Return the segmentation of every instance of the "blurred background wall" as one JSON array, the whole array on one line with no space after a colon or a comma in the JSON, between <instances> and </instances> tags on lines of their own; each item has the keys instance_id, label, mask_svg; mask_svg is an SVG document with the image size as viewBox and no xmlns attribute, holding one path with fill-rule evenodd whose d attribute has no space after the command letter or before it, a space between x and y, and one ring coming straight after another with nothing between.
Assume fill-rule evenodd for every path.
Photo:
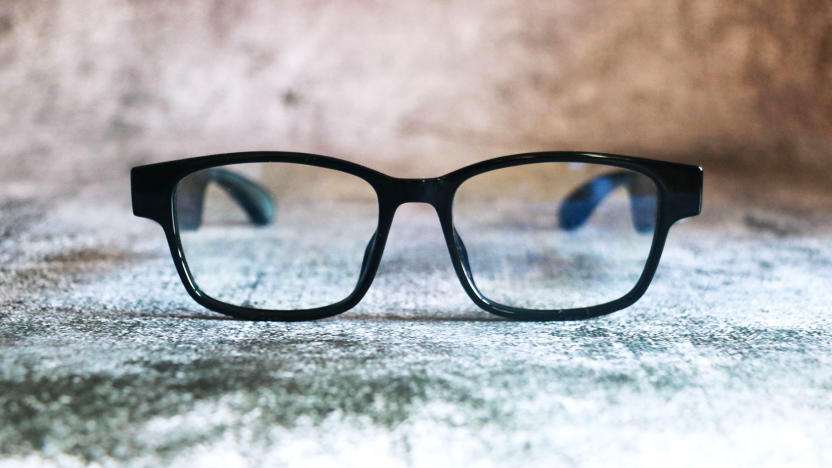
<instances>
[{"instance_id":1,"label":"blurred background wall","mask_svg":"<svg viewBox=\"0 0 832 468\"><path fill-rule=\"evenodd\" d=\"M0 179L24 194L39 190L39 181L79 183L105 174L125 178L130 165L201 154L260 149L317 152L359 161L401 176L433 176L473 161L516 152L556 149L607 151L701 163L714 168L741 169L757 163L782 171L796 167L808 174L829 173L832 132L832 8L830 0L592 0L570 1L491 0L472 2L448 0L412 1L120 0L0 0Z\"/></svg>"}]
</instances>

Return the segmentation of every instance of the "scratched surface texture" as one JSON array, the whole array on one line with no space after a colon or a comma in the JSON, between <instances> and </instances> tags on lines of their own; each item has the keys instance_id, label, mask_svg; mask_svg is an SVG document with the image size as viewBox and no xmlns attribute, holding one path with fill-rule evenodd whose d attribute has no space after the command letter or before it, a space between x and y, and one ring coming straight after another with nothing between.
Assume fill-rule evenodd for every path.
<instances>
[{"instance_id":1,"label":"scratched surface texture","mask_svg":"<svg viewBox=\"0 0 832 468\"><path fill-rule=\"evenodd\" d=\"M829 182L832 133L832 5L825 1L698 1L477 2L240 2L0 1L0 454L0 466L82 465L185 466L510 466L551 465L829 466L832 462L832 191ZM132 165L193 155L253 149L297 150L342 156L399 176L433 176L490 156L541 149L613 151L704 164L706 172L705 214L673 228L657 277L643 300L623 312L582 323L516 323L495 319L469 303L453 272L435 215L423 205L406 205L399 210L376 282L358 308L331 320L295 324L234 322L200 308L183 292L158 226L130 215L127 171Z\"/></svg>"}]
</instances>

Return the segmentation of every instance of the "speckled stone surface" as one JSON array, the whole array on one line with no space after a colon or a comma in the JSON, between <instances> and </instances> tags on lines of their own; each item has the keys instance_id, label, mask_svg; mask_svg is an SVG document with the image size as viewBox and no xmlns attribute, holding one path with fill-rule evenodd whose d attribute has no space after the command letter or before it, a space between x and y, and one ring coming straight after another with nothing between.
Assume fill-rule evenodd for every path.
<instances>
[{"instance_id":1,"label":"speckled stone surface","mask_svg":"<svg viewBox=\"0 0 832 468\"><path fill-rule=\"evenodd\" d=\"M429 207L405 205L398 214L378 277L368 295L356 309L329 320L305 323L257 323L229 320L200 308L187 297L174 271L159 228L147 221L130 217L124 186L89 187L47 198L23 199L8 195L2 206L0 283L0 466L100 464L246 466L269 465L362 466L385 465L449 466L608 465L769 465L824 466L832 462L832 317L829 312L832 256L828 194L805 184L771 188L778 202L750 201L734 176L709 177L705 215L673 228L658 275L646 296L632 308L597 320L561 323L520 323L497 320L473 306L455 279L435 216Z\"/></svg>"}]
</instances>

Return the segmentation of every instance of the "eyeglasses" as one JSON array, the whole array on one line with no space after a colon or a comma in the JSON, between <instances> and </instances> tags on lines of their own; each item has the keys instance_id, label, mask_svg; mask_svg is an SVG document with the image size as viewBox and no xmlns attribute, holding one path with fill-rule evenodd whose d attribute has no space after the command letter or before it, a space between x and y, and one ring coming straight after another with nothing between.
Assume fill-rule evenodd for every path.
<instances>
[{"instance_id":1,"label":"eyeglasses","mask_svg":"<svg viewBox=\"0 0 832 468\"><path fill-rule=\"evenodd\" d=\"M561 320L582 319L607 314L631 305L644 294L656 270L670 226L678 220L700 214L703 178L700 167L617 155L564 152L529 153L487 160L432 179L398 179L350 162L324 156L283 152L252 152L207 156L136 167L131 171L133 214L154 220L163 227L178 274L189 294L202 306L238 318L258 320L309 320L332 316L354 307L367 291L377 271L394 215L400 205L410 202L430 203L437 212L454 268L465 291L478 306L496 315L523 320Z\"/></svg>"}]
</instances>

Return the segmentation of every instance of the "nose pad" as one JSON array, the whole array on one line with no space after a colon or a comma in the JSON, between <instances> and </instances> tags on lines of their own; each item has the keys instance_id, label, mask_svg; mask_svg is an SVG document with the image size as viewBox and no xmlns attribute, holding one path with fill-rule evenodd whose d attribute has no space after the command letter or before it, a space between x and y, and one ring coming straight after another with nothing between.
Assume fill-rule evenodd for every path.
<instances>
[{"instance_id":1,"label":"nose pad","mask_svg":"<svg viewBox=\"0 0 832 468\"><path fill-rule=\"evenodd\" d=\"M472 274L469 262L467 250L461 238L458 234L457 230L454 228L453 232L454 236L454 242L458 252L461 260L469 276Z\"/></svg>"},{"instance_id":2,"label":"nose pad","mask_svg":"<svg viewBox=\"0 0 832 468\"><path fill-rule=\"evenodd\" d=\"M359 279L363 277L365 273L368 266L371 253L373 250L376 242L377 236L377 230L371 237L365 249L359 277Z\"/></svg>"}]
</instances>

